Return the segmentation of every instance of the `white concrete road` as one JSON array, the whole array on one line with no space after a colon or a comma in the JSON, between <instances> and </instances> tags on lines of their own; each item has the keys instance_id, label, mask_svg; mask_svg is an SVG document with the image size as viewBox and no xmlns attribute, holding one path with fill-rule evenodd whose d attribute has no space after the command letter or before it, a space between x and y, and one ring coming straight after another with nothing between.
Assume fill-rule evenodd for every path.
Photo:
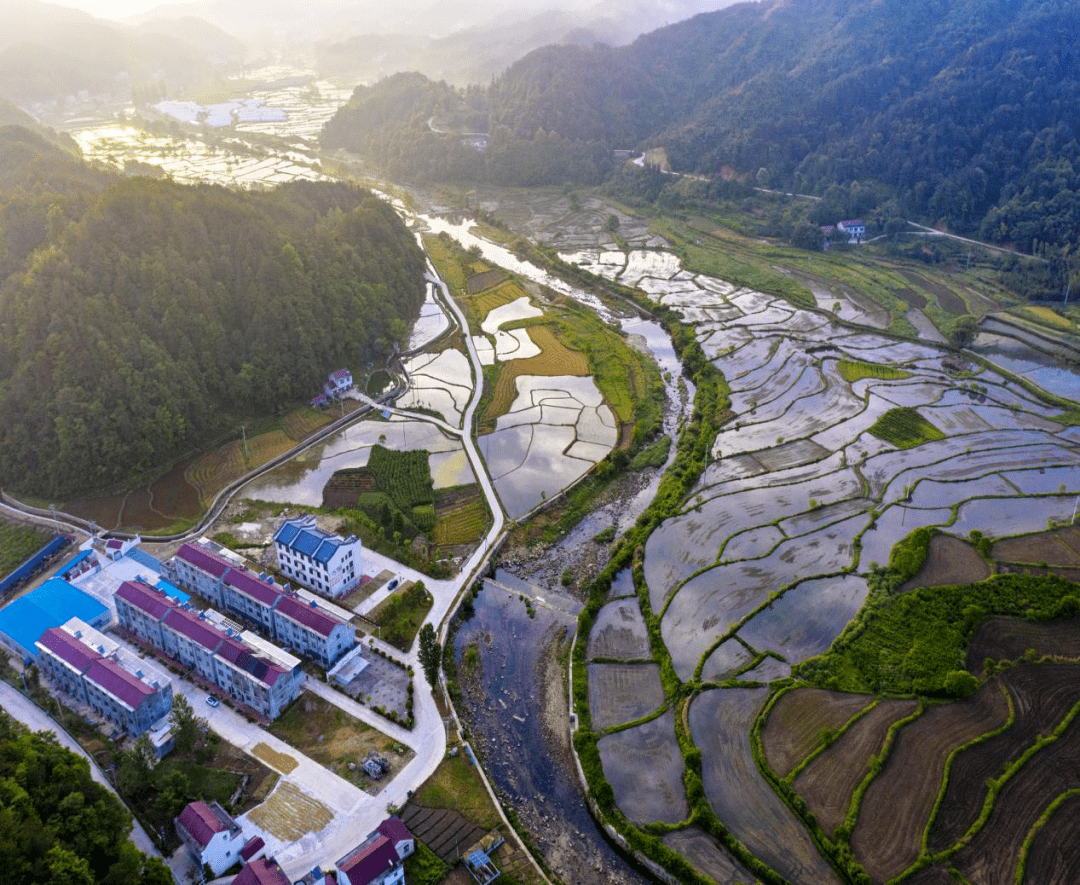
<instances>
[{"instance_id":1,"label":"white concrete road","mask_svg":"<svg viewBox=\"0 0 1080 885\"><path fill-rule=\"evenodd\" d=\"M115 790L97 764L74 739L45 712L32 701L6 682L0 681L0 706L14 718L35 732L41 731L52 732L62 746L88 760L92 779L116 794ZM131 835L131 840L139 850L148 855L161 857L161 853L139 822L135 819Z\"/></svg>"}]
</instances>

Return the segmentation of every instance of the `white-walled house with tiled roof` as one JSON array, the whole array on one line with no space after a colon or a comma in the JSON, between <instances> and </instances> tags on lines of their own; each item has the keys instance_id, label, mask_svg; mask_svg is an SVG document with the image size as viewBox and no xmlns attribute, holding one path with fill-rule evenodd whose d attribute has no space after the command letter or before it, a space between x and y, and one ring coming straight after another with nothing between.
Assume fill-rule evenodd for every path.
<instances>
[{"instance_id":1,"label":"white-walled house with tiled roof","mask_svg":"<svg viewBox=\"0 0 1080 885\"><path fill-rule=\"evenodd\" d=\"M174 821L177 834L201 867L208 866L214 876L220 876L228 869L239 861L245 838L241 827L216 801L208 804L202 800L188 804Z\"/></svg>"},{"instance_id":2,"label":"white-walled house with tiled roof","mask_svg":"<svg viewBox=\"0 0 1080 885\"><path fill-rule=\"evenodd\" d=\"M350 592L360 582L362 542L354 536L346 538L324 532L317 527L314 517L309 516L286 520L274 535L274 543L279 569L284 575L310 589L332 598L339 598Z\"/></svg>"}]
</instances>

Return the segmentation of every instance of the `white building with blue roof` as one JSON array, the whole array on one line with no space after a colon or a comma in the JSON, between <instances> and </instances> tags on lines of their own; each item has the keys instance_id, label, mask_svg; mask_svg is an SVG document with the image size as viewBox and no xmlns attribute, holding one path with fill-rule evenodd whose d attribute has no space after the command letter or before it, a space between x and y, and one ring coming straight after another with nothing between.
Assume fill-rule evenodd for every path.
<instances>
[{"instance_id":1,"label":"white building with blue roof","mask_svg":"<svg viewBox=\"0 0 1080 885\"><path fill-rule=\"evenodd\" d=\"M314 516L305 516L285 521L273 537L280 572L305 587L332 598L339 598L350 592L360 582L362 542L354 536L344 538L318 529Z\"/></svg>"}]
</instances>

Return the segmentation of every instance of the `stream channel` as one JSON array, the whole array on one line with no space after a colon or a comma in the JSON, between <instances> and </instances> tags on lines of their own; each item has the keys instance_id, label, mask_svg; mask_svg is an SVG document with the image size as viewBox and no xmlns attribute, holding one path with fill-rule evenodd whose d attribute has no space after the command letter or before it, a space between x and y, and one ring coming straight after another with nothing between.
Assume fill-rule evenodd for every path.
<instances>
[{"instance_id":1,"label":"stream channel","mask_svg":"<svg viewBox=\"0 0 1080 885\"><path fill-rule=\"evenodd\" d=\"M663 470L648 470L640 487L588 514L565 538L539 556L509 568L498 568L474 602L475 614L461 625L455 636L455 651L465 708L460 711L488 774L501 799L514 810L542 852L549 866L562 882L589 885L604 883L643 883L653 880L632 867L613 846L588 813L571 753L566 677L569 648L583 602L557 583L562 569L596 546L591 538L601 529L612 524L619 533L631 525L652 500ZM663 373L665 388L664 432L674 438L693 398L693 386L682 378L682 366L664 329L654 321L639 318L635 311L615 312L611 306L468 231L470 225L422 215L419 219L436 232L446 231L466 247L478 245L486 261L573 298L630 336L631 344L649 352Z\"/></svg>"}]
</instances>

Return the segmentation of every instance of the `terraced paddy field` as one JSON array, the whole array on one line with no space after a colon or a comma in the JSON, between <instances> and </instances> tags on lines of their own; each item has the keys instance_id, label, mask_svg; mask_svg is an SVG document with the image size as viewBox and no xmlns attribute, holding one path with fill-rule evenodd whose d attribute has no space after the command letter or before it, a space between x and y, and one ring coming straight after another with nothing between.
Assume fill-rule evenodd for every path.
<instances>
[{"instance_id":1,"label":"terraced paddy field","mask_svg":"<svg viewBox=\"0 0 1080 885\"><path fill-rule=\"evenodd\" d=\"M598 274L636 287L654 301L678 312L730 386L732 418L717 430L709 462L677 513L656 527L644 546L643 573L663 647L651 649L657 661L670 660L678 680L712 682L735 679L748 688L707 691L694 699L689 716L692 741L701 752L706 796L721 822L757 857L793 883L823 883L835 875L751 758L749 731L770 693L759 686L787 676L793 666L827 650L870 598L872 582L896 543L920 526L940 529L922 569L904 590L981 580L998 568L1080 570L1080 534L1033 541L1049 521L1069 522L1080 486L1080 435L1067 414L1003 373L973 362L962 376L936 333L915 341L842 325L831 313L810 311L792 301L684 270L669 253L578 252L566 257ZM786 777L826 834L850 849L876 882L902 874L917 862L954 750L1006 724L1011 696L995 677L970 699L919 710L917 699L849 696L852 709L835 712L828 692L785 701L807 711L797 716L781 705L769 716L789 725L763 731L763 754L775 777ZM924 311L938 319L989 302L965 283L953 286L916 272L896 278L913 296L905 303L874 296L896 318ZM1065 658L1073 654L1070 638L994 622L971 644L980 666L992 647L1017 659L1043 638ZM1013 881L1015 851L985 874L976 871L973 850L956 853L982 881ZM589 701L617 709L619 686L596 670ZM995 545L991 563L967 539L975 531ZM843 303L837 316L870 317L875 311ZM597 619L590 641L611 633L610 618ZM924 860L917 874L930 884L941 870ZM633 801L624 783L618 805Z\"/></svg>"}]
</instances>

